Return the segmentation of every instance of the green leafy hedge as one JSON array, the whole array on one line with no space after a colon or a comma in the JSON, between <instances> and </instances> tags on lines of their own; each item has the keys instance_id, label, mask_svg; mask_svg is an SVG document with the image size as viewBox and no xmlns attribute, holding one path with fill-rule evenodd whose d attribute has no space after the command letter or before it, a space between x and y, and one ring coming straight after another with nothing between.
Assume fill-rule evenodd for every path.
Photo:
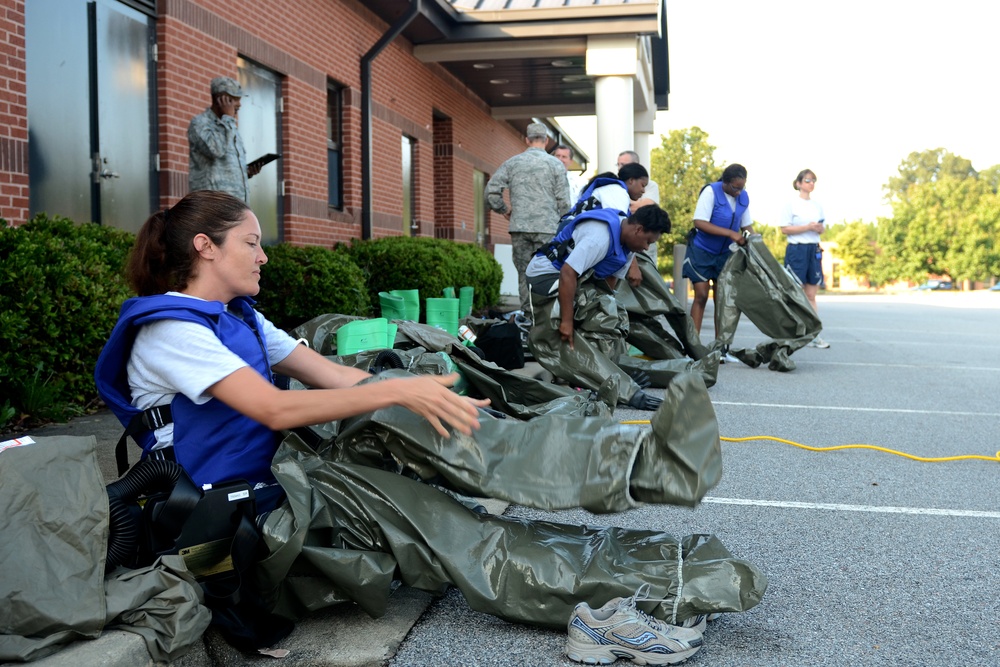
<instances>
[{"instance_id":1,"label":"green leafy hedge","mask_svg":"<svg viewBox=\"0 0 1000 667\"><path fill-rule=\"evenodd\" d=\"M67 218L39 215L19 228L0 223L0 428L26 414L29 423L66 418L97 399L92 374L98 356L116 320L122 302L133 295L122 273L135 237L130 233L94 224L77 225ZM270 262L262 269L259 309L279 327L289 330L320 314L370 315L377 310L379 290L419 288L423 296L440 296L443 287L475 286L475 308L482 309L498 302L502 270L490 254L478 247L441 240L414 238L387 238L331 249L283 244L266 248Z\"/></svg>"},{"instance_id":2,"label":"green leafy hedge","mask_svg":"<svg viewBox=\"0 0 1000 667\"><path fill-rule=\"evenodd\" d=\"M499 293L503 270L490 253L477 246L444 240L418 237L390 237L366 241L357 241L348 249L351 255L368 279L368 294L374 313L379 311L378 292L399 289L419 289L422 298L439 297L445 287L460 287L470 285L475 287L473 309L479 310L496 304L499 300Z\"/></svg>"},{"instance_id":3,"label":"green leafy hedge","mask_svg":"<svg viewBox=\"0 0 1000 667\"><path fill-rule=\"evenodd\" d=\"M41 214L17 229L0 224L0 343L0 403L13 405L17 410L41 418L58 418L67 415L67 406L81 406L93 400L95 393L92 375L96 359L117 318L119 305L132 294L123 277L123 268L134 237L129 233L96 225L76 225L69 219Z\"/></svg>"},{"instance_id":4,"label":"green leafy hedge","mask_svg":"<svg viewBox=\"0 0 1000 667\"><path fill-rule=\"evenodd\" d=\"M279 328L290 330L319 315L330 313L354 315L367 315L371 313L364 275L344 247L333 250L315 246L301 247L283 244L265 248L269 262L262 268L258 301L258 308Z\"/></svg>"}]
</instances>

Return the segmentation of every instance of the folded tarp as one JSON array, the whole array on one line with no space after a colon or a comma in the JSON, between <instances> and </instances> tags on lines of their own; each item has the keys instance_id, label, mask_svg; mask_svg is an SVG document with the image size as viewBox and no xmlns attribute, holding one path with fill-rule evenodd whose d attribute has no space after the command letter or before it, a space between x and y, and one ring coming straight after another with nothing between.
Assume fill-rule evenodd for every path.
<instances>
[{"instance_id":1,"label":"folded tarp","mask_svg":"<svg viewBox=\"0 0 1000 667\"><path fill-rule=\"evenodd\" d=\"M178 658L198 642L211 619L211 612L201 604L202 592L179 556L164 557L149 567L135 570L121 569L105 574L105 563L109 533L109 510L106 486L96 456L96 437L57 436L20 439L33 442L0 450L0 541L0 558L4 571L0 581L0 661L25 661L41 658L58 650L71 641L96 638L108 626L141 634L153 659L163 661Z\"/></svg>"},{"instance_id":2,"label":"folded tarp","mask_svg":"<svg viewBox=\"0 0 1000 667\"><path fill-rule=\"evenodd\" d=\"M757 345L755 349L729 349L732 354L753 368L767 362L771 370L790 371L797 367L790 357L793 352L805 346L818 335L822 328L822 323L809 303L799 283L780 265L767 248L760 235L751 235L744 246L739 246L732 254L722 270L716 283L717 335L714 345L716 349L732 344L741 314L745 314L761 332L773 339Z\"/></svg>"}]
</instances>

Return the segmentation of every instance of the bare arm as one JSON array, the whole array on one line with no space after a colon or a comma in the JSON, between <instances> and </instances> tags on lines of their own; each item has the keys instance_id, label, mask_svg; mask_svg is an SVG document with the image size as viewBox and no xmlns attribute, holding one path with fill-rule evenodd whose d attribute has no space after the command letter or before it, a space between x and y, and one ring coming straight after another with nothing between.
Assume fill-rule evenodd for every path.
<instances>
[{"instance_id":1,"label":"bare arm","mask_svg":"<svg viewBox=\"0 0 1000 667\"><path fill-rule=\"evenodd\" d=\"M560 270L560 279L558 297L561 319L559 329L562 340L569 343L571 349L574 349L574 304L578 280L576 272L568 263L564 263Z\"/></svg>"},{"instance_id":2,"label":"bare arm","mask_svg":"<svg viewBox=\"0 0 1000 667\"><path fill-rule=\"evenodd\" d=\"M816 232L821 233L824 231L824 227L823 223L817 222L811 222L801 225L791 225L783 226L779 229L786 235L795 235L807 232Z\"/></svg>"},{"instance_id":3,"label":"bare arm","mask_svg":"<svg viewBox=\"0 0 1000 667\"><path fill-rule=\"evenodd\" d=\"M704 220L699 220L695 219L693 224L697 229L711 235L727 237L738 243L743 243L743 237L740 232L716 225ZM752 229L752 225L749 229Z\"/></svg>"},{"instance_id":4,"label":"bare arm","mask_svg":"<svg viewBox=\"0 0 1000 667\"><path fill-rule=\"evenodd\" d=\"M448 389L457 379L457 374L442 377L429 375L391 379L359 385L354 384L369 375L363 371L338 365L300 345L274 369L289 374L309 385L322 388L306 391L283 391L276 388L252 368L241 368L208 388L208 393L232 408L275 430L332 421L395 405L405 407L426 418L442 436L448 436L446 424L467 435L478 427L478 407L488 405L489 400L471 400L458 395Z\"/></svg>"}]
</instances>

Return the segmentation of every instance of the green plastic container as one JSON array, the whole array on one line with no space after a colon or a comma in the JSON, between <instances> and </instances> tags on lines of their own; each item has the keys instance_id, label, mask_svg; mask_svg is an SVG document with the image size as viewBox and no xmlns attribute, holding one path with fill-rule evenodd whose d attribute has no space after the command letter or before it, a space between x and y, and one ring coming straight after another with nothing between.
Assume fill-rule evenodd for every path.
<instances>
[{"instance_id":1,"label":"green plastic container","mask_svg":"<svg viewBox=\"0 0 1000 667\"><path fill-rule=\"evenodd\" d=\"M455 298L456 296L454 287L450 286L442 289L444 299L445 298Z\"/></svg>"},{"instance_id":2,"label":"green plastic container","mask_svg":"<svg viewBox=\"0 0 1000 667\"><path fill-rule=\"evenodd\" d=\"M398 325L393 323L387 323L387 329L386 336L387 348L393 348L395 341L398 328Z\"/></svg>"},{"instance_id":3,"label":"green plastic container","mask_svg":"<svg viewBox=\"0 0 1000 667\"><path fill-rule=\"evenodd\" d=\"M470 316L473 304L474 294L474 286L462 286L459 291L459 318L462 319Z\"/></svg>"},{"instance_id":4,"label":"green plastic container","mask_svg":"<svg viewBox=\"0 0 1000 667\"><path fill-rule=\"evenodd\" d=\"M340 327L337 331L337 355L342 356L374 349L384 349L388 347L387 340L387 320L383 318L352 321Z\"/></svg>"},{"instance_id":5,"label":"green plastic container","mask_svg":"<svg viewBox=\"0 0 1000 667\"><path fill-rule=\"evenodd\" d=\"M397 319L402 319L415 321L419 321L420 317L420 303L419 290L413 289L411 290L392 290L389 294L403 298L404 308L404 316Z\"/></svg>"},{"instance_id":6,"label":"green plastic container","mask_svg":"<svg viewBox=\"0 0 1000 667\"><path fill-rule=\"evenodd\" d=\"M457 336L458 332L458 325L459 299L455 298L428 298L426 301L426 324L446 331Z\"/></svg>"},{"instance_id":7,"label":"green plastic container","mask_svg":"<svg viewBox=\"0 0 1000 667\"><path fill-rule=\"evenodd\" d=\"M405 305L402 297L396 296L387 292L380 292L379 295L381 314L385 319L406 319Z\"/></svg>"}]
</instances>

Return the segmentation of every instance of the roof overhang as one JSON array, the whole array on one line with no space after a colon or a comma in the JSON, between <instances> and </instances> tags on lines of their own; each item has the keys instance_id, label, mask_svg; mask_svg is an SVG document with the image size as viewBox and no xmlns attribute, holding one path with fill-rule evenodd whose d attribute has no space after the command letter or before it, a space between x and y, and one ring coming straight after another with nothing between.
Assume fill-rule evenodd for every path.
<instances>
[{"instance_id":1,"label":"roof overhang","mask_svg":"<svg viewBox=\"0 0 1000 667\"><path fill-rule=\"evenodd\" d=\"M505 0L366 0L365 6L391 24L417 1L421 12L402 33L414 46L414 55L425 63L439 63L488 104L495 116L523 129L533 119L596 113L594 80L587 72L588 40L610 37L636 37L641 68L636 89L635 109L666 109L669 89L665 0L643 0L595 5L518 9L504 9Z\"/></svg>"}]
</instances>

